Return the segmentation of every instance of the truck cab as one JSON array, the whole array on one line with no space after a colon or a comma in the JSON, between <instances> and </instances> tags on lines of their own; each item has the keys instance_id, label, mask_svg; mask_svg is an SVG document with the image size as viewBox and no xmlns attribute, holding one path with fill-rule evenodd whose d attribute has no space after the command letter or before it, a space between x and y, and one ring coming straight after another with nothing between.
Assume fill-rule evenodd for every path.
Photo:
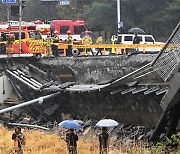
<instances>
[{"instance_id":1,"label":"truck cab","mask_svg":"<svg viewBox=\"0 0 180 154\"><path fill-rule=\"evenodd\" d=\"M21 47L22 47L21 51L22 53L31 54L39 54L44 53L43 39L42 38L40 32L37 31L35 25L22 25L21 30ZM13 25L8 27L7 32L4 33L7 37L6 36L7 40L6 46L7 48L7 53L11 54L15 54L19 53L19 26L17 25ZM14 36L10 38L9 37L9 36Z\"/></svg>"},{"instance_id":2,"label":"truck cab","mask_svg":"<svg viewBox=\"0 0 180 154\"><path fill-rule=\"evenodd\" d=\"M83 39L80 36L81 33L88 30L87 29L87 28L84 21L83 20L79 20L72 22L74 21L68 20L53 20L53 22L51 24L51 32L57 31L59 36L59 40L60 39L64 41L67 40L68 37L67 32L70 31L71 35L73 39L73 40L80 41Z\"/></svg>"}]
</instances>

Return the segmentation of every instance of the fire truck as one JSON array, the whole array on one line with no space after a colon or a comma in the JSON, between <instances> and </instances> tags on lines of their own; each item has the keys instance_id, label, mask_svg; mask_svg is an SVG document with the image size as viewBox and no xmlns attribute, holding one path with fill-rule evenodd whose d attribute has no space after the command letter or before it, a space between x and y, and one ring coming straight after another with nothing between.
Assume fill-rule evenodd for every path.
<instances>
[{"instance_id":1,"label":"fire truck","mask_svg":"<svg viewBox=\"0 0 180 154\"><path fill-rule=\"evenodd\" d=\"M67 39L68 38L67 31L71 31L70 32L74 41L79 41L80 44L82 39L80 36L81 33L85 31L87 31L87 27L84 21L82 20L77 20L73 22L74 21L68 20L53 20L51 24L51 33L54 33L52 32L57 31L59 36L59 40L60 39L63 41Z\"/></svg>"},{"instance_id":2,"label":"fire truck","mask_svg":"<svg viewBox=\"0 0 180 154\"><path fill-rule=\"evenodd\" d=\"M44 49L43 42L41 35L36 29L36 25L22 25L21 36L21 44L22 48L21 49L21 53L24 53L29 54L27 53L35 54L39 54L44 53ZM11 54L15 54L19 53L19 26L17 25L11 25L6 29L1 30L1 44L3 44L3 42L6 46L6 53Z\"/></svg>"}]
</instances>

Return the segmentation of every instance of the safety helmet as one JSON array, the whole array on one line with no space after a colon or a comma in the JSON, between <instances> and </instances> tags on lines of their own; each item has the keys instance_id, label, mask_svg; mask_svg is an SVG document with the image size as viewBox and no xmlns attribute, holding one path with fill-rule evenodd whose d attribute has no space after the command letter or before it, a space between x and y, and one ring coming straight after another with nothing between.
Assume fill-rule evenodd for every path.
<instances>
[{"instance_id":1,"label":"safety helmet","mask_svg":"<svg viewBox=\"0 0 180 154\"><path fill-rule=\"evenodd\" d=\"M54 31L54 34L58 34L58 31Z\"/></svg>"}]
</instances>

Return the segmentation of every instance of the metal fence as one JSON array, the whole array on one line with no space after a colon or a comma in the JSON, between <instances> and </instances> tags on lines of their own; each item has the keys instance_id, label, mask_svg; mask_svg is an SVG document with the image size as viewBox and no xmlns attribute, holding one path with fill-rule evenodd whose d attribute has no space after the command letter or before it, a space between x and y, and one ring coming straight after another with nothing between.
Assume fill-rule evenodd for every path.
<instances>
[{"instance_id":1,"label":"metal fence","mask_svg":"<svg viewBox=\"0 0 180 154\"><path fill-rule=\"evenodd\" d=\"M169 79L172 74L172 73L178 65L180 61L180 21L179 23L172 34L164 47L157 57L152 63L152 67L161 78L165 81L167 81Z\"/></svg>"}]
</instances>

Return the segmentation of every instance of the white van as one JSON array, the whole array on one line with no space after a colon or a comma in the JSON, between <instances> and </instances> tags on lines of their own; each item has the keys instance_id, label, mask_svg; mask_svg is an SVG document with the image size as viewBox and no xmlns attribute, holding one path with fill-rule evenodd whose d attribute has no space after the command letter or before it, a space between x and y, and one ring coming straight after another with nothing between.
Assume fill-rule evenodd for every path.
<instances>
[{"instance_id":1,"label":"white van","mask_svg":"<svg viewBox=\"0 0 180 154\"><path fill-rule=\"evenodd\" d=\"M118 34L118 43L127 44L133 44L133 39L134 41L135 34ZM137 35L140 39L140 44L152 44L156 43L154 37L152 35L138 34Z\"/></svg>"},{"instance_id":2,"label":"white van","mask_svg":"<svg viewBox=\"0 0 180 154\"><path fill-rule=\"evenodd\" d=\"M166 44L162 42L156 42L153 36L151 35L141 34L137 34L137 35L140 39L140 44ZM118 38L117 43L120 44L133 44L133 39L134 41L135 34L118 34ZM158 47L153 48L155 47L148 47L144 50L146 50L146 52L155 53L159 52L162 48L163 47L156 46ZM143 52L143 48L139 48L138 51L139 52ZM132 49L127 49L127 53L128 51L132 52Z\"/></svg>"}]
</instances>

